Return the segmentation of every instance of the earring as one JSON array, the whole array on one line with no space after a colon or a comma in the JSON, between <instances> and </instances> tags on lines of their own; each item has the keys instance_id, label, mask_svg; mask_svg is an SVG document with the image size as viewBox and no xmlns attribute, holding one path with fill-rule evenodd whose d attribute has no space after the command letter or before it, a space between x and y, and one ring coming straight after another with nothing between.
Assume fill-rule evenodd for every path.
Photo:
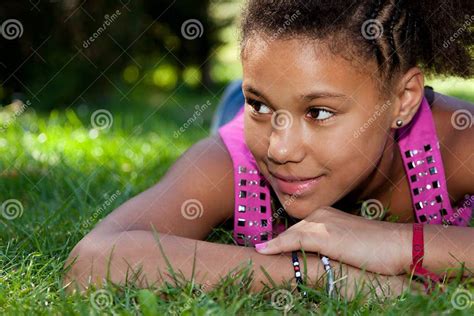
<instances>
[{"instance_id":1,"label":"earring","mask_svg":"<svg viewBox=\"0 0 474 316\"><path fill-rule=\"evenodd\" d=\"M400 127L403 125L403 121L400 119L399 118L396 122L396 124L399 128Z\"/></svg>"}]
</instances>

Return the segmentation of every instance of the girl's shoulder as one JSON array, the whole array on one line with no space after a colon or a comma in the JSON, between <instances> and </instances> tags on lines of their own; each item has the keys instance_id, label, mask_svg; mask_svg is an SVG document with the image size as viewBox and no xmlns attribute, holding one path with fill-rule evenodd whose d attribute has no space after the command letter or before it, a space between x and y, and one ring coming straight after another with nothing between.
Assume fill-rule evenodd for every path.
<instances>
[{"instance_id":1,"label":"girl's shoulder","mask_svg":"<svg viewBox=\"0 0 474 316\"><path fill-rule=\"evenodd\" d=\"M469 194L474 193L474 137L473 120L474 104L452 97L444 95L439 93L435 93L434 101L431 108L435 124L446 176L447 185L450 194L454 200L461 200L465 194Z\"/></svg>"}]
</instances>

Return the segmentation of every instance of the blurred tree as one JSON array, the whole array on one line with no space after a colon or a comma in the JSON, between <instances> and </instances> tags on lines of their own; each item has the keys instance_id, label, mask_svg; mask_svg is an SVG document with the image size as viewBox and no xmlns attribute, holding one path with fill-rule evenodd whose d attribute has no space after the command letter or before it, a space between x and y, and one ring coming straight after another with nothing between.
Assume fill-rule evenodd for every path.
<instances>
[{"instance_id":1,"label":"blurred tree","mask_svg":"<svg viewBox=\"0 0 474 316\"><path fill-rule=\"evenodd\" d=\"M141 75L151 72L163 64L176 68L177 82L197 82L191 77L200 77L203 85L210 88L213 84L210 74L211 61L216 48L223 44L217 32L232 23L232 18L214 20L209 13L210 1L174 0L149 1L143 0L107 0L85 1L74 0L54 1L29 1L3 0L0 4L0 22L3 27L5 21L15 19L22 30L21 36L10 38L0 35L0 103L6 103L14 93L22 93L32 101L34 107L44 108L73 106L84 101L88 97L113 93L126 94L132 83L142 80ZM197 83L196 88L204 88Z\"/></svg>"}]
</instances>

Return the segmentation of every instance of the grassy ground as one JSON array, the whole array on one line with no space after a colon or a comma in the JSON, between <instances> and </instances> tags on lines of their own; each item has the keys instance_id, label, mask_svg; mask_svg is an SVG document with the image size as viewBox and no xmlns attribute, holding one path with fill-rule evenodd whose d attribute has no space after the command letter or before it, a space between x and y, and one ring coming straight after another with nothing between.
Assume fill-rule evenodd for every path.
<instances>
[{"instance_id":1,"label":"grassy ground","mask_svg":"<svg viewBox=\"0 0 474 316\"><path fill-rule=\"evenodd\" d=\"M174 96L170 98L152 96L141 106L134 108L123 106L114 108L93 123L90 116L98 109L84 105L72 110L47 113L36 113L31 109L20 115L18 109L10 108L2 113L3 130L0 134L0 202L4 206L0 222L0 314L7 314L135 314L153 315L170 314L285 314L285 308L276 304L275 294L283 295L293 301L288 314L319 313L327 314L362 315L371 313L402 314L447 314L472 315L474 306L460 310L455 308L463 304L462 298L472 295L472 284L453 282L444 293L435 292L432 298L409 294L402 299L385 299L381 296L372 295L349 302L342 300L331 300L320 290L310 290L310 300L304 301L296 296L286 296L288 292L269 289L258 295L250 294L246 289L249 278L244 272L241 277L225 279L219 288L207 294L197 289L189 282L182 281L154 290L139 290L131 286L121 287L110 286L103 290L91 290L86 296L66 296L60 284L63 264L73 246L102 218L124 201L155 183L182 152L197 140L206 136L212 111L218 99L213 94L187 97ZM184 123L196 110L194 104L204 105L209 99L211 106L186 130ZM209 239L229 243L229 233L217 227ZM463 96L474 102L472 83L470 90L462 89ZM175 137L181 126L185 131ZM471 294L462 290L471 286ZM157 111L156 104L164 104ZM107 120L114 122L107 128Z\"/></svg>"}]
</instances>

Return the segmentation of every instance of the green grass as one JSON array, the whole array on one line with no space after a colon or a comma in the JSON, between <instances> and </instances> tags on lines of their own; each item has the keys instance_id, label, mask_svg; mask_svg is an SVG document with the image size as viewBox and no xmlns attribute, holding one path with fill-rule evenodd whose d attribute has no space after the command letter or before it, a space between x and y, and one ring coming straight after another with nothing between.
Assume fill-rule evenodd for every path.
<instances>
[{"instance_id":1,"label":"green grass","mask_svg":"<svg viewBox=\"0 0 474 316\"><path fill-rule=\"evenodd\" d=\"M217 99L214 95L177 96L171 99L155 96L135 107L125 106L112 108L113 123L110 129L93 130L89 117L97 108L82 106L74 110L36 113L30 109L12 121L0 135L0 203L13 198L21 203L21 213L15 213L18 209L11 209L10 219L0 215L0 314L116 314L133 315L192 314L203 315L210 312L214 314L280 314L284 312L272 306L271 297L275 290L270 288L257 295L250 293L247 288L250 277L243 268L241 276L223 280L221 286L209 293L201 292L188 280L178 280L177 284L167 284L160 289L140 290L132 286L118 287L110 285L104 290L92 290L86 295L67 296L61 286L62 269L64 261L75 244L92 229L93 225L120 204L158 181L176 158L193 143L206 136L210 118ZM290 314L332 314L336 312L344 315L378 313L397 315L419 313L428 314L453 313L470 315L474 308L457 311L451 301L456 290L473 286L469 283L452 282L444 293L435 293L432 298L409 293L403 300L378 298L374 296L360 297L353 301L331 300L319 289L310 291L310 300L305 301L295 296ZM195 111L194 104L204 104L209 99L213 105L204 112L202 124L194 124L176 139L173 134ZM230 243L230 233L217 227L208 240ZM164 103L158 111L152 105ZM1 113L4 122L7 113Z\"/></svg>"}]
</instances>

